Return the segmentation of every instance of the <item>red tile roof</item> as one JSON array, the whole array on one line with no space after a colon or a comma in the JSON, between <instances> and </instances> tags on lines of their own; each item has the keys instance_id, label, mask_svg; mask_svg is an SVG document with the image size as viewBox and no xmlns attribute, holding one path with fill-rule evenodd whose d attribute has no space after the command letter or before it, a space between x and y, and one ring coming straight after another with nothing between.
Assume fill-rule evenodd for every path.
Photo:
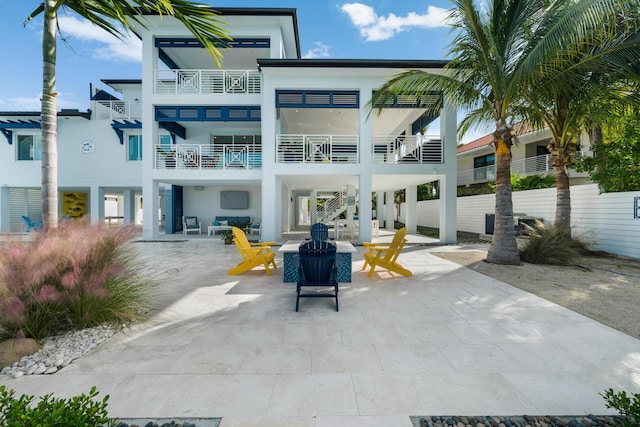
<instances>
[{"instance_id":1,"label":"red tile roof","mask_svg":"<svg viewBox=\"0 0 640 427\"><path fill-rule=\"evenodd\" d=\"M457 148L457 154L483 147L490 145L493 141L493 132L480 138L463 145ZM522 135L531 132L533 129L530 124L521 122L512 126L514 135Z\"/></svg>"}]
</instances>

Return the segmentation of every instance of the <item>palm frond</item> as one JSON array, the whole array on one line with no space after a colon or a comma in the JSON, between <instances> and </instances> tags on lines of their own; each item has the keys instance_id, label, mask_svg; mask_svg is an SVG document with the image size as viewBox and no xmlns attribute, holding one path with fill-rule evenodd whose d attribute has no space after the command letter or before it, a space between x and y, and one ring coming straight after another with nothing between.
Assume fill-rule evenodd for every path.
<instances>
[{"instance_id":1,"label":"palm frond","mask_svg":"<svg viewBox=\"0 0 640 427\"><path fill-rule=\"evenodd\" d=\"M211 54L219 67L222 60L222 54L219 49L229 46L230 36L224 28L225 23L210 5L187 0L57 0L55 9L69 9L88 21L112 35L121 39L134 29L136 25L148 29L149 22L145 15L155 14L161 17L173 17L181 22ZM45 11L42 3L25 19L25 25L36 16Z\"/></svg>"}]
</instances>

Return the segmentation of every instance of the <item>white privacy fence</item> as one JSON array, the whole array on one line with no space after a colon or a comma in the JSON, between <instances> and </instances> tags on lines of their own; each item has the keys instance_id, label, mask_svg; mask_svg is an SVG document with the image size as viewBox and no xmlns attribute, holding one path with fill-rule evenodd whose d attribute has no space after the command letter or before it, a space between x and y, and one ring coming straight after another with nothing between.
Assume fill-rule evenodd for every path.
<instances>
[{"instance_id":1,"label":"white privacy fence","mask_svg":"<svg viewBox=\"0 0 640 427\"><path fill-rule=\"evenodd\" d=\"M600 193L596 184L571 186L571 221L575 233L585 236L595 244L594 249L602 250L611 253L640 259L640 196L640 192ZM457 198L457 231L485 234L486 214L493 214L495 210L495 194L461 197ZM556 188L513 192L513 213L543 218L545 222L551 224L555 221L556 199ZM417 212L417 224L421 226L439 228L439 200L418 201ZM404 203L401 207L401 221L403 221L405 209Z\"/></svg>"}]
</instances>

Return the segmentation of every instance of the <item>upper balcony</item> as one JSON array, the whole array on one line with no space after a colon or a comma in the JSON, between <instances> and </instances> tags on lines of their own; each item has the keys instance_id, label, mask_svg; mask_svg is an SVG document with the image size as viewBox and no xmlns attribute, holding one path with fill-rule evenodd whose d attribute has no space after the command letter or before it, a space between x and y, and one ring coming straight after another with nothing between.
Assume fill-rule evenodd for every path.
<instances>
[{"instance_id":1,"label":"upper balcony","mask_svg":"<svg viewBox=\"0 0 640 427\"><path fill-rule=\"evenodd\" d=\"M203 69L157 69L154 73L154 93L159 94L261 94L261 74L255 70L225 70Z\"/></svg>"},{"instance_id":2,"label":"upper balcony","mask_svg":"<svg viewBox=\"0 0 640 427\"><path fill-rule=\"evenodd\" d=\"M138 101L102 100L95 100L93 106L94 118L98 120L121 120L142 119L142 103Z\"/></svg>"}]
</instances>

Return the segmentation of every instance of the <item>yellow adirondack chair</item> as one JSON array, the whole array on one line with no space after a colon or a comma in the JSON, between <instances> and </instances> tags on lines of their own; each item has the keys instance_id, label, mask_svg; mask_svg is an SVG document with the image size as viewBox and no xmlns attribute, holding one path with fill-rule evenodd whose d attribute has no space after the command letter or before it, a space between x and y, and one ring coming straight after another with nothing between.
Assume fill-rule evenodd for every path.
<instances>
[{"instance_id":1,"label":"yellow adirondack chair","mask_svg":"<svg viewBox=\"0 0 640 427\"><path fill-rule=\"evenodd\" d=\"M276 253L269 248L276 242L250 243L244 231L239 228L234 226L232 229L234 237L234 242L243 259L238 265L228 271L228 275L236 275L250 270L260 265L264 265L267 274L272 275L269 265L271 264L275 270L277 267L275 261Z\"/></svg>"},{"instance_id":2,"label":"yellow adirondack chair","mask_svg":"<svg viewBox=\"0 0 640 427\"><path fill-rule=\"evenodd\" d=\"M407 241L405 237L407 233L407 228L403 227L396 232L391 243L387 244L366 242L364 244L365 248L369 250L364 255L365 261L362 270L366 269L368 265L371 267L367 277L372 277L375 268L379 267L399 274L408 277L412 277L412 272L403 267L397 260L398 257Z\"/></svg>"}]
</instances>

